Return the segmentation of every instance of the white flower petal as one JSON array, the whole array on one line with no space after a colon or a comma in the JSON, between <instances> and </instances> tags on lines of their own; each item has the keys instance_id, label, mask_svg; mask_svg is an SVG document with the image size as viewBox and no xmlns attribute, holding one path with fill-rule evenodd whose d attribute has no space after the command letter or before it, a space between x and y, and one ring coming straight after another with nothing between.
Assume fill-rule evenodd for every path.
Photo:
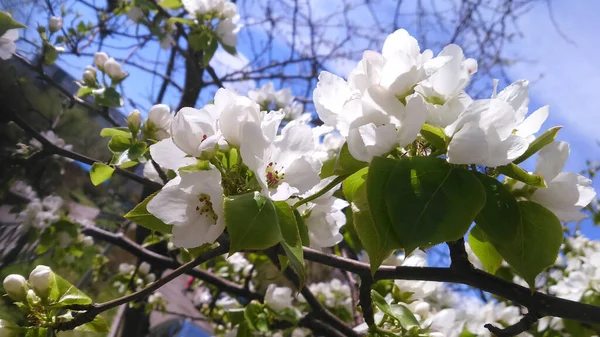
<instances>
[{"instance_id":1,"label":"white flower petal","mask_svg":"<svg viewBox=\"0 0 600 337\"><path fill-rule=\"evenodd\" d=\"M186 153L180 150L173 142L171 138L167 138L150 146L150 153L153 159L159 166L176 171L180 168L185 166L194 165L198 161L194 158L186 157Z\"/></svg>"}]
</instances>

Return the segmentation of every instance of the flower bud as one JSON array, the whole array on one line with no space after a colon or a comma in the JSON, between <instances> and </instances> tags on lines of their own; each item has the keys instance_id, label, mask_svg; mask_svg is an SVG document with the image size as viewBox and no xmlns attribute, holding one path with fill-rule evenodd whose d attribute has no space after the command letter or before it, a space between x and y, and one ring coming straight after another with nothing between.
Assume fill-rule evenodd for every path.
<instances>
[{"instance_id":1,"label":"flower bud","mask_svg":"<svg viewBox=\"0 0 600 337\"><path fill-rule=\"evenodd\" d=\"M151 268L150 264L146 262L142 262L139 267L138 272L142 275L146 275L150 272L150 268Z\"/></svg>"},{"instance_id":2,"label":"flower bud","mask_svg":"<svg viewBox=\"0 0 600 337\"><path fill-rule=\"evenodd\" d=\"M13 322L2 319L0 319L0 337L14 337L18 335L19 330L19 326L14 323Z\"/></svg>"},{"instance_id":3,"label":"flower bud","mask_svg":"<svg viewBox=\"0 0 600 337\"><path fill-rule=\"evenodd\" d=\"M25 301L28 288L27 281L23 276L16 274L11 274L6 277L3 282L3 286L5 290L9 297L15 301Z\"/></svg>"},{"instance_id":4,"label":"flower bud","mask_svg":"<svg viewBox=\"0 0 600 337\"><path fill-rule=\"evenodd\" d=\"M117 62L114 58L110 58L103 64L104 70L104 71L113 81L115 80L119 80L123 79L126 75L123 71L121 67L121 64Z\"/></svg>"},{"instance_id":5,"label":"flower bud","mask_svg":"<svg viewBox=\"0 0 600 337\"><path fill-rule=\"evenodd\" d=\"M97 68L101 70L105 69L104 68L104 65L109 58L107 54L103 52L96 52L94 56L94 63Z\"/></svg>"},{"instance_id":6,"label":"flower bud","mask_svg":"<svg viewBox=\"0 0 600 337\"><path fill-rule=\"evenodd\" d=\"M82 78L85 85L89 87L95 87L97 82L96 79L96 70L91 66L86 66L85 70L84 70Z\"/></svg>"},{"instance_id":7,"label":"flower bud","mask_svg":"<svg viewBox=\"0 0 600 337\"><path fill-rule=\"evenodd\" d=\"M88 247L93 245L94 243L94 239L90 236L86 236L80 241L82 242L84 246Z\"/></svg>"},{"instance_id":8,"label":"flower bud","mask_svg":"<svg viewBox=\"0 0 600 337\"><path fill-rule=\"evenodd\" d=\"M63 19L60 17L53 16L50 18L49 25L49 31L53 33L61 29L63 24Z\"/></svg>"},{"instance_id":9,"label":"flower bud","mask_svg":"<svg viewBox=\"0 0 600 337\"><path fill-rule=\"evenodd\" d=\"M43 265L39 265L29 274L29 282L36 294L42 298L47 298L49 293L51 281L53 274L52 270L48 267Z\"/></svg>"},{"instance_id":10,"label":"flower bud","mask_svg":"<svg viewBox=\"0 0 600 337\"><path fill-rule=\"evenodd\" d=\"M141 120L141 115L137 109L134 109L129 115L127 119L127 124L129 129L134 135L135 136L139 132L141 124L142 118Z\"/></svg>"}]
</instances>

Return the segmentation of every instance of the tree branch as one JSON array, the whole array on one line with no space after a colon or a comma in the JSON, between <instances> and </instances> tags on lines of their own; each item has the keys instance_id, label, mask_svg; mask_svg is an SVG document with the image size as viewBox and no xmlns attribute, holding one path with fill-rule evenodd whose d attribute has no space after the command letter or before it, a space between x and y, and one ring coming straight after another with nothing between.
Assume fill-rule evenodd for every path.
<instances>
[{"instance_id":1,"label":"tree branch","mask_svg":"<svg viewBox=\"0 0 600 337\"><path fill-rule=\"evenodd\" d=\"M95 304L88 308L83 312L76 314L71 321L58 324L54 330L61 331L71 330L76 327L92 321L97 315L112 308L125 304L131 301L137 300L148 296L161 287L184 273L191 271L198 265L225 253L229 250L229 246L220 246L212 250L199 256L195 259L181 266L164 277L152 283L148 286L140 291L106 302L99 304Z\"/></svg>"},{"instance_id":2,"label":"tree branch","mask_svg":"<svg viewBox=\"0 0 600 337\"><path fill-rule=\"evenodd\" d=\"M525 307L531 312L538 313L538 317L551 316L595 324L600 323L600 307L568 300L560 298L529 289L476 269L466 271L449 268L430 267L386 266L380 266L375 275L375 281L389 279L419 280L457 283L471 286L507 299ZM364 263L334 255L324 253L308 248L304 248L304 255L306 259L336 268L350 271L363 277L370 274L370 266Z\"/></svg>"},{"instance_id":3,"label":"tree branch","mask_svg":"<svg viewBox=\"0 0 600 337\"><path fill-rule=\"evenodd\" d=\"M528 330L537 322L539 318L538 315L532 312L528 312L525 316L522 317L520 321L514 324L503 329L495 327L490 323L483 326L498 337L511 337L519 335L519 334Z\"/></svg>"}]
</instances>

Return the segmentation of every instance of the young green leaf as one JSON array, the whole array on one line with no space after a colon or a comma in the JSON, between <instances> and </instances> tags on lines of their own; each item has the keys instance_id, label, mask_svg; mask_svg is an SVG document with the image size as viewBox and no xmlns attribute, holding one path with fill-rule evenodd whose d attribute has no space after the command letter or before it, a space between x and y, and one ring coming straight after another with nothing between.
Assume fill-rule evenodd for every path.
<instances>
[{"instance_id":1,"label":"young green leaf","mask_svg":"<svg viewBox=\"0 0 600 337\"><path fill-rule=\"evenodd\" d=\"M547 188L546 184L543 178L539 175L535 174L531 174L521 168L514 163L510 163L510 164L502 166L496 168L497 172L498 172L506 176L522 182L528 185L539 188Z\"/></svg>"},{"instance_id":2,"label":"young green leaf","mask_svg":"<svg viewBox=\"0 0 600 337\"><path fill-rule=\"evenodd\" d=\"M432 145L438 150L441 150L445 152L447 148L448 138L442 128L427 124L424 124L421 129L420 134Z\"/></svg>"},{"instance_id":3,"label":"young green leaf","mask_svg":"<svg viewBox=\"0 0 600 337\"><path fill-rule=\"evenodd\" d=\"M214 55L218 47L218 40L215 38L213 38L208 46L204 52L203 58L202 62L204 67L208 66L210 61Z\"/></svg>"},{"instance_id":4,"label":"young green leaf","mask_svg":"<svg viewBox=\"0 0 600 337\"><path fill-rule=\"evenodd\" d=\"M53 278L50 283L50 288L49 299L52 301L49 303L52 308L60 308L71 305L87 305L92 304L92 299L87 296L87 295L67 281L55 273L51 273Z\"/></svg>"},{"instance_id":5,"label":"young green leaf","mask_svg":"<svg viewBox=\"0 0 600 337\"><path fill-rule=\"evenodd\" d=\"M354 173L359 170L367 166L368 164L367 162L363 162L356 159L350 154L347 143L344 143L336 157L333 172L334 175L346 175Z\"/></svg>"},{"instance_id":6,"label":"young green leaf","mask_svg":"<svg viewBox=\"0 0 600 337\"><path fill-rule=\"evenodd\" d=\"M123 217L130 220L144 227L156 232L165 233L171 233L172 229L172 225L168 225L147 211L147 205L158 192L155 192L149 196L132 210Z\"/></svg>"},{"instance_id":7,"label":"young green leaf","mask_svg":"<svg viewBox=\"0 0 600 337\"><path fill-rule=\"evenodd\" d=\"M90 176L93 186L97 186L101 184L105 181L111 178L114 172L114 168L103 163L95 162L92 166L90 170Z\"/></svg>"},{"instance_id":8,"label":"young green leaf","mask_svg":"<svg viewBox=\"0 0 600 337\"><path fill-rule=\"evenodd\" d=\"M299 289L303 288L306 279L305 266L303 254L302 241L299 231L298 225L294 211L288 203L284 201L276 201L274 204L277 212L278 222L283 239L281 244L288 258L289 263L299 277Z\"/></svg>"},{"instance_id":9,"label":"young green leaf","mask_svg":"<svg viewBox=\"0 0 600 337\"><path fill-rule=\"evenodd\" d=\"M486 203L475 219L476 223L482 231L494 241L512 241L516 236L521 224L521 216L519 206L516 199L508 189L498 180L483 174L475 172L475 175L480 181L485 190L486 196Z\"/></svg>"},{"instance_id":10,"label":"young green leaf","mask_svg":"<svg viewBox=\"0 0 600 337\"><path fill-rule=\"evenodd\" d=\"M127 127L117 127L115 128L103 128L100 133L101 138L102 137L107 137L120 136L128 139L132 137L131 133Z\"/></svg>"},{"instance_id":11,"label":"young green leaf","mask_svg":"<svg viewBox=\"0 0 600 337\"><path fill-rule=\"evenodd\" d=\"M22 28L26 28L26 26L20 23L15 20L6 12L0 11L0 36L4 35L8 30L13 29Z\"/></svg>"},{"instance_id":12,"label":"young green leaf","mask_svg":"<svg viewBox=\"0 0 600 337\"><path fill-rule=\"evenodd\" d=\"M497 251L491 243L487 241L485 235L479 227L475 226L471 231L468 236L468 242L473 252L481 262L483 265L485 270L491 274L495 274L495 273L501 265L503 260L501 255Z\"/></svg>"},{"instance_id":13,"label":"young green leaf","mask_svg":"<svg viewBox=\"0 0 600 337\"><path fill-rule=\"evenodd\" d=\"M382 199L377 194L383 194L393 228L400 242L408 253L420 246L431 246L442 242L456 240L464 236L476 216L485 204L485 191L482 185L472 172L450 165L443 159L428 157L413 157L398 160L385 184L380 183L381 189L369 191L369 198L373 198L373 203ZM390 161L397 161L393 159L375 158L371 163L370 171L377 167L382 167L381 171L390 170ZM372 180L379 179L380 175L369 175L368 187Z\"/></svg>"},{"instance_id":14,"label":"young green leaf","mask_svg":"<svg viewBox=\"0 0 600 337\"><path fill-rule=\"evenodd\" d=\"M355 194L360 187L365 183L368 172L368 166L354 173L345 179L342 184L342 190L347 201L352 202Z\"/></svg>"},{"instance_id":15,"label":"young green leaf","mask_svg":"<svg viewBox=\"0 0 600 337\"><path fill-rule=\"evenodd\" d=\"M231 243L230 254L245 249L264 249L272 246L282 241L283 238L279 226L277 212L272 201L258 192L251 192L245 194L225 198L224 203L224 211L225 221L230 237Z\"/></svg>"},{"instance_id":16,"label":"young green leaf","mask_svg":"<svg viewBox=\"0 0 600 337\"><path fill-rule=\"evenodd\" d=\"M252 301L245 307L244 311L244 315L245 321L249 328L256 331L265 332L269 330L267 318L264 305L256 301Z\"/></svg>"},{"instance_id":17,"label":"young green leaf","mask_svg":"<svg viewBox=\"0 0 600 337\"><path fill-rule=\"evenodd\" d=\"M120 107L124 105L124 102L121 96L115 89L111 87L103 88L94 90L93 92L96 104L114 108Z\"/></svg>"},{"instance_id":18,"label":"young green leaf","mask_svg":"<svg viewBox=\"0 0 600 337\"><path fill-rule=\"evenodd\" d=\"M376 290L372 289L371 294L373 304L385 314L398 321L403 328L409 329L414 326L419 326L419 324L413 313L407 308L403 305L397 304L390 305Z\"/></svg>"},{"instance_id":19,"label":"young green leaf","mask_svg":"<svg viewBox=\"0 0 600 337\"><path fill-rule=\"evenodd\" d=\"M107 323L104 319L104 318L99 315L97 315L92 321L79 326L74 329L75 331L90 332L109 332L110 329Z\"/></svg>"},{"instance_id":20,"label":"young green leaf","mask_svg":"<svg viewBox=\"0 0 600 337\"><path fill-rule=\"evenodd\" d=\"M162 0L157 4L161 7L165 9L174 9L172 10L178 9L183 7L182 1L180 0Z\"/></svg>"},{"instance_id":21,"label":"young green leaf","mask_svg":"<svg viewBox=\"0 0 600 337\"><path fill-rule=\"evenodd\" d=\"M489 237L488 238L493 245L500 254L518 274L522 276L532 289L535 287L535 279L540 272L555 263L561 245L563 241L563 235L562 226L556 215L541 205L530 201L521 201L518 203L520 210L521 218L521 222L514 240L510 241L496 241Z\"/></svg>"},{"instance_id":22,"label":"young green leaf","mask_svg":"<svg viewBox=\"0 0 600 337\"><path fill-rule=\"evenodd\" d=\"M534 141L530 143L528 149L520 157L513 161L514 164L518 164L524 161L542 149L542 148L551 143L555 140L558 133L563 126L557 126L551 128L547 130L541 135L534 140Z\"/></svg>"}]
</instances>

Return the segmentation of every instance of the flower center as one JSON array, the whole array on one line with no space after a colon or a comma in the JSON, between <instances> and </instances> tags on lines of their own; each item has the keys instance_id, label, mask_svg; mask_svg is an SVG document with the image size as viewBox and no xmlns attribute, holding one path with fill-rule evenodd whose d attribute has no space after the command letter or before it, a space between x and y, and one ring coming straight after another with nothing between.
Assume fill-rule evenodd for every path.
<instances>
[{"instance_id":1,"label":"flower center","mask_svg":"<svg viewBox=\"0 0 600 337\"><path fill-rule=\"evenodd\" d=\"M276 168L276 163L270 162L267 167L266 170L266 178L268 187L276 187L284 178L285 173L279 173L279 172Z\"/></svg>"},{"instance_id":2,"label":"flower center","mask_svg":"<svg viewBox=\"0 0 600 337\"><path fill-rule=\"evenodd\" d=\"M198 200L199 204L195 207L196 211L200 213L200 215L204 215L207 219L212 220L213 224L215 224L218 218L218 217L215 212L214 212L212 203L210 200L210 196L205 194L201 194L198 198Z\"/></svg>"}]
</instances>

